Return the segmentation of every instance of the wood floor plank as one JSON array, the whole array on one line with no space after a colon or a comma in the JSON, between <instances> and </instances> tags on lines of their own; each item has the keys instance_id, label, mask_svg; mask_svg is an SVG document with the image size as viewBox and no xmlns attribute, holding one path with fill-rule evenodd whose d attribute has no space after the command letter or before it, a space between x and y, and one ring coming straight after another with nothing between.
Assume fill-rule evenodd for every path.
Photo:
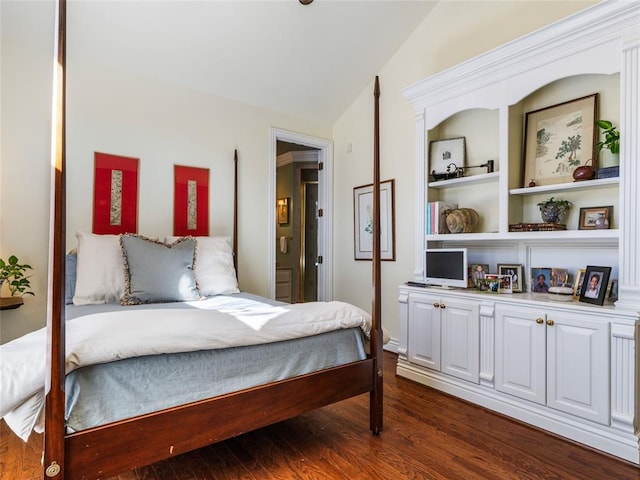
<instances>
[{"instance_id":1,"label":"wood floor plank","mask_svg":"<svg viewBox=\"0 0 640 480\"><path fill-rule=\"evenodd\" d=\"M466 480L640 480L640 469L636 466L558 437L395 375L395 355L385 351L384 430L380 436L370 435L368 413L369 395L362 395L232 439L129 472L124 472L110 480L321 480L333 478L367 479ZM42 478L40 462L43 436L34 434L27 445L0 423L0 480L29 480Z\"/></svg>"}]
</instances>

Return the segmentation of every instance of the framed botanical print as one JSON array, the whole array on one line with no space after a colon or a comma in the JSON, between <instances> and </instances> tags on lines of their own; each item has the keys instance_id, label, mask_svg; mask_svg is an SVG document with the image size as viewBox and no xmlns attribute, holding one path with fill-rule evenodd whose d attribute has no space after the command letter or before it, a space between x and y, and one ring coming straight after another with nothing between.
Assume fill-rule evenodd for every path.
<instances>
[{"instance_id":1,"label":"framed botanical print","mask_svg":"<svg viewBox=\"0 0 640 480\"><path fill-rule=\"evenodd\" d=\"M355 260L372 260L373 253L373 184L353 188L354 214L354 252ZM395 261L395 229L394 206L394 187L395 179L380 182L380 244L381 260Z\"/></svg>"},{"instance_id":2,"label":"framed botanical print","mask_svg":"<svg viewBox=\"0 0 640 480\"><path fill-rule=\"evenodd\" d=\"M598 94L591 95L527 113L525 123L525 147L522 186L526 186L532 181L538 186L573 182L573 171L578 167L590 164L596 170L596 134L595 125Z\"/></svg>"}]
</instances>

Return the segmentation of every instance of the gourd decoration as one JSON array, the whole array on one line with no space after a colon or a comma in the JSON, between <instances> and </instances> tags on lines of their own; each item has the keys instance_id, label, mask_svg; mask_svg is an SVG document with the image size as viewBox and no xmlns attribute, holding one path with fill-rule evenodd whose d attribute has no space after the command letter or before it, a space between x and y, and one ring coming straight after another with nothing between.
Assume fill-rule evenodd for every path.
<instances>
[{"instance_id":1,"label":"gourd decoration","mask_svg":"<svg viewBox=\"0 0 640 480\"><path fill-rule=\"evenodd\" d=\"M595 169L590 165L591 159L590 159L583 165L578 167L574 170L572 175L575 181L581 181L590 180L594 178L596 174Z\"/></svg>"},{"instance_id":2,"label":"gourd decoration","mask_svg":"<svg viewBox=\"0 0 640 480\"><path fill-rule=\"evenodd\" d=\"M472 233L479 220L478 214L474 209L468 208L461 208L447 211L446 220L446 224L450 233Z\"/></svg>"}]
</instances>

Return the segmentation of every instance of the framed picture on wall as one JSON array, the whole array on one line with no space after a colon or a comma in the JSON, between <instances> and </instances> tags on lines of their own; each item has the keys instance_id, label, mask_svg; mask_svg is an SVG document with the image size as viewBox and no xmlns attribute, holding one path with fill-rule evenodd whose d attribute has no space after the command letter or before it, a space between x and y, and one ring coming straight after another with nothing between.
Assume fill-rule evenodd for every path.
<instances>
[{"instance_id":1,"label":"framed picture on wall","mask_svg":"<svg viewBox=\"0 0 640 480\"><path fill-rule=\"evenodd\" d=\"M373 254L373 185L369 184L353 188L354 214L354 252L355 260L372 260ZM380 242L381 260L395 261L395 229L394 206L394 179L380 182Z\"/></svg>"},{"instance_id":2,"label":"framed picture on wall","mask_svg":"<svg viewBox=\"0 0 640 480\"><path fill-rule=\"evenodd\" d=\"M289 219L290 199L289 197L285 197L277 199L277 216L279 225L285 225L289 223Z\"/></svg>"}]
</instances>

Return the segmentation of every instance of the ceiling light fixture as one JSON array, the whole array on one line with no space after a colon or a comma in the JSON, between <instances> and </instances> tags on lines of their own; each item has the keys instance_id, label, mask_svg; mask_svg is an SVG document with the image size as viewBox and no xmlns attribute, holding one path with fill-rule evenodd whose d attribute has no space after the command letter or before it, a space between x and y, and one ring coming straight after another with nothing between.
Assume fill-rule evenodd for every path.
<instances>
[{"instance_id":1,"label":"ceiling light fixture","mask_svg":"<svg viewBox=\"0 0 640 480\"><path fill-rule=\"evenodd\" d=\"M299 0L300 3L304 5L308 5L312 3L314 1L312 0Z\"/></svg>"}]
</instances>

